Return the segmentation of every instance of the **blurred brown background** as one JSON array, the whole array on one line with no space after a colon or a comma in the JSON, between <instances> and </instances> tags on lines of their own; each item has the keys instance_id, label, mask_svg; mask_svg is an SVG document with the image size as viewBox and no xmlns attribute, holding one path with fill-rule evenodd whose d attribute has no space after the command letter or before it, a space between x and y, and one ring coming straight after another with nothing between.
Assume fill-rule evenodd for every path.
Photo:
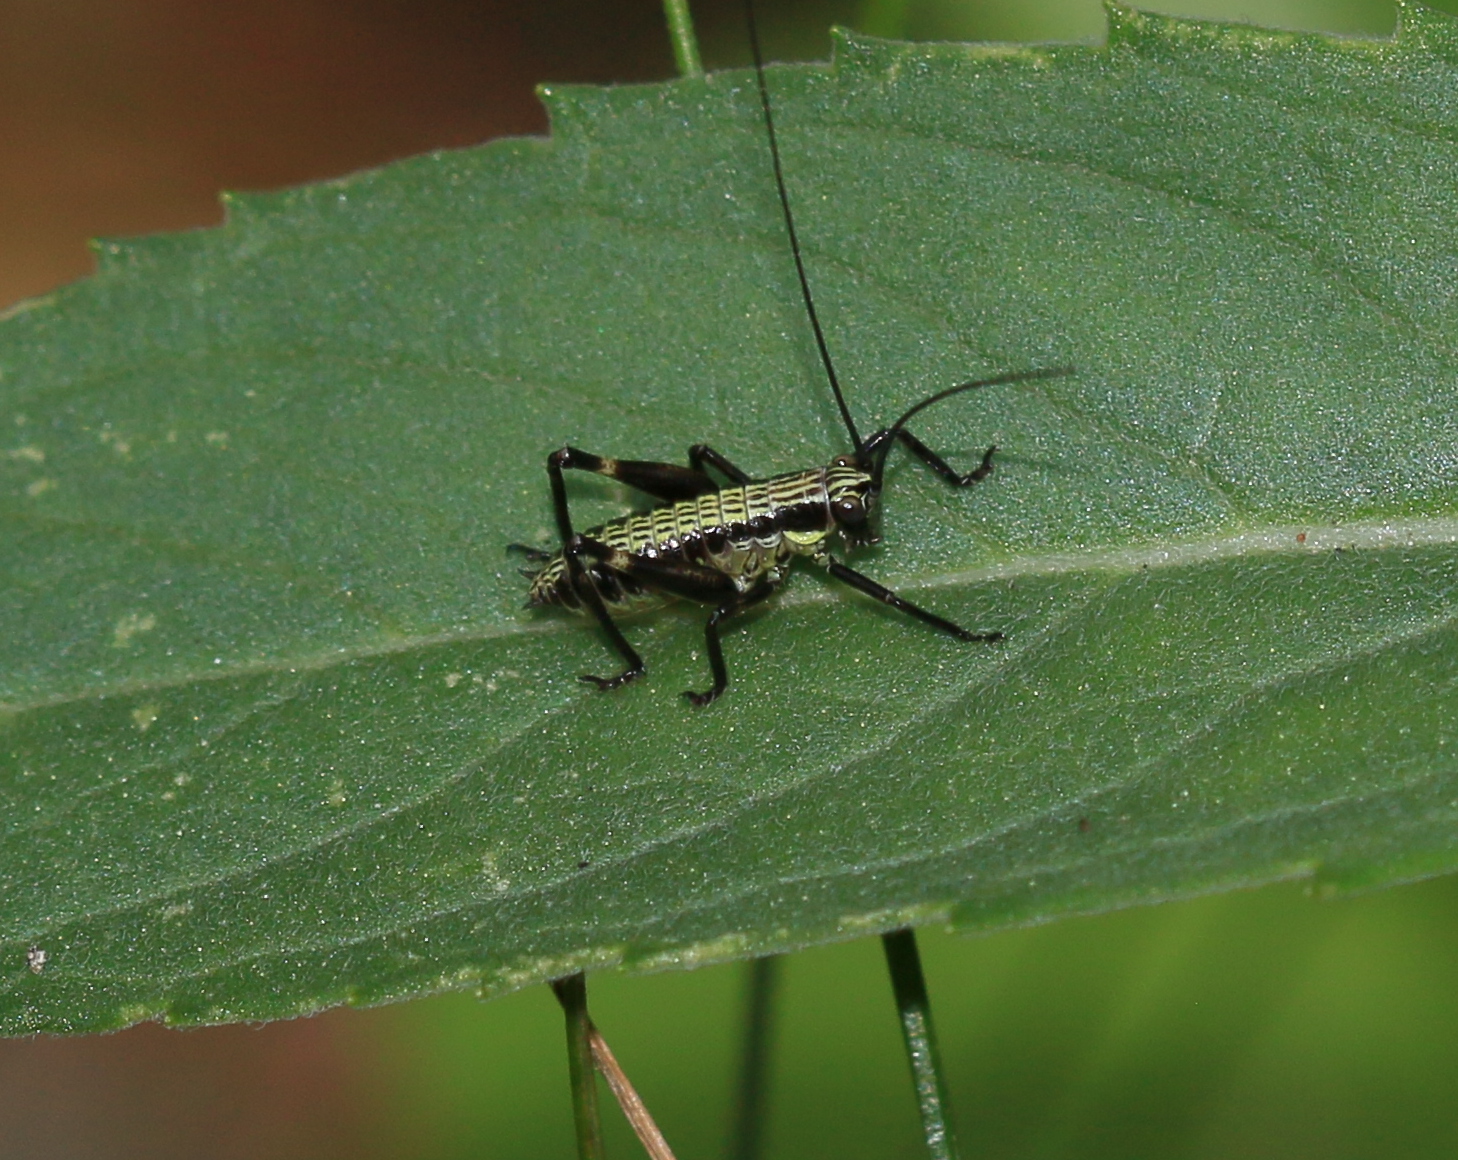
<instances>
[{"instance_id":1,"label":"blurred brown background","mask_svg":"<svg viewBox=\"0 0 1458 1160\"><path fill-rule=\"evenodd\" d=\"M268 189L326 178L432 149L464 146L500 136L545 133L548 124L533 88L543 82L617 83L662 80L675 74L659 0L176 0L0 0L0 308L90 272L87 239L208 226L221 221L218 191ZM760 0L767 48L781 57L825 55L829 24L855 18L857 0ZM699 0L693 7L707 65L746 60L738 0Z\"/></svg>"},{"instance_id":2,"label":"blurred brown background","mask_svg":"<svg viewBox=\"0 0 1458 1160\"><path fill-rule=\"evenodd\" d=\"M528 4L506 0L245 0L229 3L188 0L0 0L0 304L42 293L91 269L85 239L210 225L219 222L218 190L270 188L324 178L426 150L471 144L496 136L545 132L546 119L532 91L538 81L647 81L671 76L672 64L658 0L613 3L549 0Z\"/></svg>"}]
</instances>

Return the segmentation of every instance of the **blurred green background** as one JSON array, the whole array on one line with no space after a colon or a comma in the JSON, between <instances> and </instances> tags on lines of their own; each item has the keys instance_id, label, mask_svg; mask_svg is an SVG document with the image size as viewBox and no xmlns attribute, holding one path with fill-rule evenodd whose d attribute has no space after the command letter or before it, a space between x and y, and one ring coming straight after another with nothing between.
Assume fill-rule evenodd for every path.
<instances>
[{"instance_id":1,"label":"blurred green background","mask_svg":"<svg viewBox=\"0 0 1458 1160\"><path fill-rule=\"evenodd\" d=\"M1450 878L1361 898L1318 902L1292 884L971 939L923 931L922 950L966 1155L1009 1157L1242 1157L1327 1158L1452 1156L1458 1150L1458 879ZM387 1156L460 1157L571 1156L559 1010L540 988L490 1005L447 996L377 1014L368 1032L383 1058L399 1059L378 1126ZM803 952L783 962L783 1009L767 1128L768 1156L781 1157L924 1157L878 939ZM747 970L732 966L674 975L591 980L594 1014L681 1158L723 1155L736 1012ZM612 1156L641 1155L614 1114Z\"/></svg>"},{"instance_id":2,"label":"blurred green background","mask_svg":"<svg viewBox=\"0 0 1458 1160\"><path fill-rule=\"evenodd\" d=\"M967 1153L1024 1157L1425 1157L1458 1153L1458 879L1443 879L1361 897L1316 900L1291 884L968 940L926 931L922 945ZM249 0L224 6L181 0L0 0L0 306L86 273L88 236L196 227L218 221L217 191L311 181L414 152L546 128L531 87L541 81L652 81L672 74L656 0L416 0ZM96 1157L528 1158L572 1155L560 1012L543 987L483 1005L466 994L266 1026L175 1032L147 1026L99 1039L0 1041L0 1154ZM917 1156L915 1115L877 940L812 950L785 960L767 1137L775 1158ZM683 974L590 980L595 1016L684 1160L722 1155L744 968L736 965ZM769 51L779 58L824 56L829 23L926 39L1100 39L1104 18L1097 0L803 0L762 0ZM1367 36L1392 32L1393 7L1368 0L1191 1L1157 10ZM694 4L710 67L746 61L737 0ZM641 1154L613 1113L611 1155Z\"/></svg>"}]
</instances>

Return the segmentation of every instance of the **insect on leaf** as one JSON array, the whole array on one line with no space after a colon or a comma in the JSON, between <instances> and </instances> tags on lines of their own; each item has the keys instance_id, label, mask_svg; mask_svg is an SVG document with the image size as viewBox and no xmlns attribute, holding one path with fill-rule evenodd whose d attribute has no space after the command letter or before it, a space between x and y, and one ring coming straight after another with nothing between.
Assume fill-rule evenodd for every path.
<instances>
[{"instance_id":1,"label":"insect on leaf","mask_svg":"<svg viewBox=\"0 0 1458 1160\"><path fill-rule=\"evenodd\" d=\"M589 966L678 967L932 920L988 928L1302 874L1345 886L1437 873L1458 865L1458 450L1458 296L1458 25L1409 4L1397 39L1359 42L1113 12L1107 47L907 46L843 35L831 65L771 69L788 180L824 325L859 423L868 432L940 387L1000 372L1074 364L1077 376L973 393L919 415L917 435L965 470L996 442L997 472L973 490L954 490L902 455L888 471L883 544L852 562L935 612L1007 640L991 647L952 641L807 571L725 636L733 682L721 702L695 713L678 695L705 682L701 611L668 611L625 623L649 675L607 696L576 680L615 664L598 630L569 617L526 612L508 541L555 545L544 457L565 442L617 457L676 460L705 440L756 474L812 467L848 449L803 320L750 75L740 72L650 87L552 92L553 136L421 158L327 184L233 201L223 229L103 245L101 273L0 324L0 880L0 1028L9 1033L265 1018L470 985L492 994ZM638 502L613 484L572 479L573 516L585 526Z\"/></svg>"}]
</instances>

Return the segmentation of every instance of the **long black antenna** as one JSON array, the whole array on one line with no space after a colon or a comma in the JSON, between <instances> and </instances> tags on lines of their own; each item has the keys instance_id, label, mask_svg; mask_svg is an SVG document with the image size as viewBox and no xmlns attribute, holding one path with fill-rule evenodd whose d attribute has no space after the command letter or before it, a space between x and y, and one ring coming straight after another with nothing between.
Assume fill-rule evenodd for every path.
<instances>
[{"instance_id":1,"label":"long black antenna","mask_svg":"<svg viewBox=\"0 0 1458 1160\"><path fill-rule=\"evenodd\" d=\"M863 450L864 445L845 401L814 303L802 256L783 173L752 0L744 0L744 7L765 124L767 131L778 193L803 298L823 365L843 420L858 453Z\"/></svg>"}]
</instances>

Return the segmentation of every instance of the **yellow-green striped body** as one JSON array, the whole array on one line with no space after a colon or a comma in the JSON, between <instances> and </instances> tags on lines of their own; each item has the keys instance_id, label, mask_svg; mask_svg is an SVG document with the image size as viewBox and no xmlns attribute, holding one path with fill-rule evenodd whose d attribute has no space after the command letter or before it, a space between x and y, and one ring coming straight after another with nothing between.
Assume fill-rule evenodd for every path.
<instances>
[{"instance_id":1,"label":"yellow-green striped body","mask_svg":"<svg viewBox=\"0 0 1458 1160\"><path fill-rule=\"evenodd\" d=\"M730 577L742 594L765 583L774 586L783 581L791 558L800 554L821 561L827 556L826 540L838 527L832 505L849 497L868 504L871 477L843 456L832 465L733 486L619 518L582 532L583 537L629 555L705 566ZM643 585L609 565L595 564L586 573L609 609L622 612L656 607L673 597ZM570 581L565 558L559 553L552 556L530 582L529 605L557 605L580 610L584 604Z\"/></svg>"}]
</instances>

